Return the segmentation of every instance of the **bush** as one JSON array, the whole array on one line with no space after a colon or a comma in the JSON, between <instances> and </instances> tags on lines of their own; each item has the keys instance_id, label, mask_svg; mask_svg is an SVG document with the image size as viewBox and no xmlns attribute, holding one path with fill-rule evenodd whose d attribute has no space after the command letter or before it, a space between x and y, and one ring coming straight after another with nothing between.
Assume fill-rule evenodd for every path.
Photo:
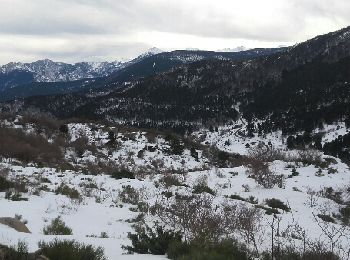
<instances>
[{"instance_id":1,"label":"bush","mask_svg":"<svg viewBox=\"0 0 350 260\"><path fill-rule=\"evenodd\" d=\"M14 186L14 184L6 179L5 177L1 176L0 177L0 192L2 192L6 191Z\"/></svg>"},{"instance_id":2,"label":"bush","mask_svg":"<svg viewBox=\"0 0 350 260\"><path fill-rule=\"evenodd\" d=\"M268 165L267 164L260 161L252 161L250 165L250 167L248 171L249 177L253 178L258 184L267 189L271 189L272 188L276 185L278 185L278 187L283 188L284 186L284 180L285 180L283 175L277 175L269 169Z\"/></svg>"},{"instance_id":3,"label":"bush","mask_svg":"<svg viewBox=\"0 0 350 260\"><path fill-rule=\"evenodd\" d=\"M140 201L140 195L138 191L136 189L129 185L125 186L122 186L123 190L119 192L119 197L123 203L128 203L133 205L137 205Z\"/></svg>"},{"instance_id":4,"label":"bush","mask_svg":"<svg viewBox=\"0 0 350 260\"><path fill-rule=\"evenodd\" d=\"M345 224L349 224L350 220L350 205L348 205L345 207L340 209L339 211L341 215L342 220Z\"/></svg>"},{"instance_id":5,"label":"bush","mask_svg":"<svg viewBox=\"0 0 350 260\"><path fill-rule=\"evenodd\" d=\"M169 246L173 241L181 242L182 237L180 233L171 231L165 231L163 227L159 226L155 226L155 230L147 226L143 227L136 227L136 234L129 233L128 236L132 243L132 246L123 246L123 249L127 250L129 254L130 253L146 254L163 255L167 253Z\"/></svg>"},{"instance_id":6,"label":"bush","mask_svg":"<svg viewBox=\"0 0 350 260\"><path fill-rule=\"evenodd\" d=\"M266 204L270 207L276 209L280 209L284 211L289 212L290 210L290 208L283 202L278 199L272 198L273 199L268 199L266 200Z\"/></svg>"},{"instance_id":7,"label":"bush","mask_svg":"<svg viewBox=\"0 0 350 260\"><path fill-rule=\"evenodd\" d=\"M30 254L28 252L28 245L24 242L19 240L17 246L9 247L11 248L4 246L0 245L0 259L3 260L26 260L31 259L30 256Z\"/></svg>"},{"instance_id":8,"label":"bush","mask_svg":"<svg viewBox=\"0 0 350 260\"><path fill-rule=\"evenodd\" d=\"M56 190L56 194L59 194L64 195L72 199L80 199L80 194L76 189L72 188L71 188L63 183L61 183L61 184Z\"/></svg>"},{"instance_id":9,"label":"bush","mask_svg":"<svg viewBox=\"0 0 350 260\"><path fill-rule=\"evenodd\" d=\"M209 187L205 185L199 184L198 184L193 187L193 193L196 194L207 193L212 195L215 196L215 191L213 190Z\"/></svg>"},{"instance_id":10,"label":"bush","mask_svg":"<svg viewBox=\"0 0 350 260\"><path fill-rule=\"evenodd\" d=\"M280 213L277 209L273 208L266 207L261 205L256 205L255 207L259 209L265 210L265 214L270 215L276 214L280 214Z\"/></svg>"},{"instance_id":11,"label":"bush","mask_svg":"<svg viewBox=\"0 0 350 260\"><path fill-rule=\"evenodd\" d=\"M66 225L59 216L58 218L53 219L50 225L46 226L43 230L43 233L46 235L72 235L72 229L67 226Z\"/></svg>"},{"instance_id":12,"label":"bush","mask_svg":"<svg viewBox=\"0 0 350 260\"><path fill-rule=\"evenodd\" d=\"M28 198L24 198L20 192L16 191L9 190L7 191L6 191L5 195L5 199L11 200L14 201L28 201Z\"/></svg>"},{"instance_id":13,"label":"bush","mask_svg":"<svg viewBox=\"0 0 350 260\"><path fill-rule=\"evenodd\" d=\"M122 169L122 170L114 172L111 175L111 177L118 180L121 179L125 178L126 179L135 179L135 177L134 173L131 172L125 169Z\"/></svg>"},{"instance_id":14,"label":"bush","mask_svg":"<svg viewBox=\"0 0 350 260\"><path fill-rule=\"evenodd\" d=\"M181 183L176 176L172 175L167 175L163 177L158 181L165 184L163 185L167 188L168 188L172 186L183 186L185 185Z\"/></svg>"},{"instance_id":15,"label":"bush","mask_svg":"<svg viewBox=\"0 0 350 260\"><path fill-rule=\"evenodd\" d=\"M211 245L207 247L184 243L173 243L169 246L168 255L169 259L180 260L241 260L246 260L250 259L248 256L247 249L239 244L235 241L229 240L223 240L223 241Z\"/></svg>"},{"instance_id":16,"label":"bush","mask_svg":"<svg viewBox=\"0 0 350 260\"><path fill-rule=\"evenodd\" d=\"M321 219L326 222L332 223L336 223L335 222L334 218L328 215L320 214L316 215Z\"/></svg>"},{"instance_id":17,"label":"bush","mask_svg":"<svg viewBox=\"0 0 350 260\"><path fill-rule=\"evenodd\" d=\"M296 160L303 163L305 165L321 165L322 161L322 155L319 151L311 149L307 149L303 150L299 150L298 153L297 158Z\"/></svg>"},{"instance_id":18,"label":"bush","mask_svg":"<svg viewBox=\"0 0 350 260\"><path fill-rule=\"evenodd\" d=\"M255 147L248 150L248 157L254 160L265 162L272 162L276 160L286 160L286 154L280 149L274 148L276 147L271 147L264 145L259 145Z\"/></svg>"},{"instance_id":19,"label":"bush","mask_svg":"<svg viewBox=\"0 0 350 260\"><path fill-rule=\"evenodd\" d=\"M27 134L20 129L0 128L0 156L7 158L16 158L23 161L27 162L46 163L48 164L53 163L57 163L62 161L63 157L62 153L59 147L55 145L50 143L43 137L39 135Z\"/></svg>"},{"instance_id":20,"label":"bush","mask_svg":"<svg viewBox=\"0 0 350 260\"><path fill-rule=\"evenodd\" d=\"M312 248L308 250L305 252L299 252L295 250L297 249L291 248L285 248L281 249L279 248L275 248L275 251L273 259L284 260L340 260L339 256L338 256L333 253L327 251L322 248ZM272 260L271 254L266 252L264 252L261 259L264 260Z\"/></svg>"},{"instance_id":21,"label":"bush","mask_svg":"<svg viewBox=\"0 0 350 260\"><path fill-rule=\"evenodd\" d=\"M103 248L99 247L96 248L90 245L86 245L79 243L75 241L60 241L56 239L54 241L46 243L47 242L39 242L39 246L41 254L44 255L51 260L106 260L106 257L104 256L104 252Z\"/></svg>"}]
</instances>

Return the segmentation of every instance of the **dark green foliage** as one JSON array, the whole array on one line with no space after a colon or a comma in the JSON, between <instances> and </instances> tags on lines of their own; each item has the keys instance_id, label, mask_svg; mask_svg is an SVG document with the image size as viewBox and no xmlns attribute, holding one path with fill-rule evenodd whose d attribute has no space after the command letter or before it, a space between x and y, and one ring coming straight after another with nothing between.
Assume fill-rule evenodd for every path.
<instances>
[{"instance_id":1,"label":"dark green foliage","mask_svg":"<svg viewBox=\"0 0 350 260\"><path fill-rule=\"evenodd\" d=\"M289 212L290 210L290 209L285 203L278 199L272 198L273 199L268 199L266 200L266 204L270 207L276 209L280 209L284 211Z\"/></svg>"},{"instance_id":2,"label":"dark green foliage","mask_svg":"<svg viewBox=\"0 0 350 260\"><path fill-rule=\"evenodd\" d=\"M166 231L162 226L156 226L154 230L148 226L140 227L136 228L136 234L129 233L128 236L132 243L132 246L123 246L124 249L128 251L128 253L148 254L161 255L165 255L169 247L169 244L175 241L181 241L182 237L180 233L171 231Z\"/></svg>"},{"instance_id":3,"label":"dark green foliage","mask_svg":"<svg viewBox=\"0 0 350 260\"><path fill-rule=\"evenodd\" d=\"M243 201L245 201L247 200L239 195L235 194L228 197L231 199Z\"/></svg>"},{"instance_id":4,"label":"dark green foliage","mask_svg":"<svg viewBox=\"0 0 350 260\"><path fill-rule=\"evenodd\" d=\"M116 141L116 137L114 132L113 131L109 131L108 134L108 140L107 144L109 145L113 145Z\"/></svg>"},{"instance_id":5,"label":"dark green foliage","mask_svg":"<svg viewBox=\"0 0 350 260\"><path fill-rule=\"evenodd\" d=\"M349 164L350 162L350 133L347 134L343 136L339 136L335 141L329 142L325 144L323 149L325 153L339 158Z\"/></svg>"},{"instance_id":6,"label":"dark green foliage","mask_svg":"<svg viewBox=\"0 0 350 260\"><path fill-rule=\"evenodd\" d=\"M275 248L274 257L273 259L284 260L340 260L340 257L336 255L321 248L316 248L313 250L309 250L303 253L304 252L299 252L292 248L286 248L282 249L278 248ZM261 260L272 260L271 254L266 252L263 252Z\"/></svg>"},{"instance_id":7,"label":"dark green foliage","mask_svg":"<svg viewBox=\"0 0 350 260\"><path fill-rule=\"evenodd\" d=\"M1 176L0 177L0 192L3 192L13 187L15 185L12 182L8 181L5 177Z\"/></svg>"},{"instance_id":8,"label":"dark green foliage","mask_svg":"<svg viewBox=\"0 0 350 260\"><path fill-rule=\"evenodd\" d=\"M39 244L40 252L51 260L106 260L103 248L100 247L96 248L90 245L86 245L75 241L61 241L56 239L51 242L40 242Z\"/></svg>"},{"instance_id":9,"label":"dark green foliage","mask_svg":"<svg viewBox=\"0 0 350 260\"><path fill-rule=\"evenodd\" d=\"M321 219L326 222L335 223L335 222L334 218L328 215L320 214L316 215Z\"/></svg>"},{"instance_id":10,"label":"dark green foliage","mask_svg":"<svg viewBox=\"0 0 350 260\"><path fill-rule=\"evenodd\" d=\"M277 209L273 208L266 207L261 205L257 205L254 207L265 210L265 214L269 215L278 214L280 213Z\"/></svg>"},{"instance_id":11,"label":"dark green foliage","mask_svg":"<svg viewBox=\"0 0 350 260\"><path fill-rule=\"evenodd\" d=\"M327 198L334 201L335 202L339 204L343 204L342 193L341 191L336 191L331 187L325 187L320 191L320 195L323 197Z\"/></svg>"},{"instance_id":12,"label":"dark green foliage","mask_svg":"<svg viewBox=\"0 0 350 260\"><path fill-rule=\"evenodd\" d=\"M11 248L1 245L0 246L0 253L1 251L0 259L3 260L34 260L34 257L29 254L28 251L28 247L26 243L22 241L19 241L17 245L18 246L12 247Z\"/></svg>"},{"instance_id":13,"label":"dark green foliage","mask_svg":"<svg viewBox=\"0 0 350 260\"><path fill-rule=\"evenodd\" d=\"M246 260L250 259L248 256L246 248L240 245L235 241L229 240L224 240L220 242L210 245L206 247L198 245L192 244L188 244L184 242L179 242L171 243L169 247L168 254L168 258L176 260Z\"/></svg>"},{"instance_id":14,"label":"dark green foliage","mask_svg":"<svg viewBox=\"0 0 350 260\"><path fill-rule=\"evenodd\" d=\"M192 157L193 157L197 162L199 158L197 157L199 156L197 150L193 147L191 147L190 152Z\"/></svg>"},{"instance_id":15,"label":"dark green foliage","mask_svg":"<svg viewBox=\"0 0 350 260\"><path fill-rule=\"evenodd\" d=\"M206 193L210 194L214 196L216 194L214 190L213 190L209 187L205 185L199 184L198 184L193 187L193 193L196 194Z\"/></svg>"},{"instance_id":16,"label":"dark green foliage","mask_svg":"<svg viewBox=\"0 0 350 260\"><path fill-rule=\"evenodd\" d=\"M348 225L350 222L350 205L347 206L342 208L339 211L341 215L342 221Z\"/></svg>"},{"instance_id":17,"label":"dark green foliage","mask_svg":"<svg viewBox=\"0 0 350 260\"><path fill-rule=\"evenodd\" d=\"M68 125L64 124L62 125L60 125L59 130L60 132L64 134L68 134L69 130Z\"/></svg>"},{"instance_id":18,"label":"dark green foliage","mask_svg":"<svg viewBox=\"0 0 350 260\"><path fill-rule=\"evenodd\" d=\"M235 194L228 197L231 199L238 200L246 202L253 204L258 204L258 199L253 196L250 196L248 199L244 198L237 194Z\"/></svg>"},{"instance_id":19,"label":"dark green foliage","mask_svg":"<svg viewBox=\"0 0 350 260\"><path fill-rule=\"evenodd\" d=\"M58 218L53 219L50 225L46 226L43 230L43 233L46 235L72 235L72 229L67 226L66 225L59 216Z\"/></svg>"},{"instance_id":20,"label":"dark green foliage","mask_svg":"<svg viewBox=\"0 0 350 260\"><path fill-rule=\"evenodd\" d=\"M170 144L170 152L175 155L182 155L184 151L184 146L178 137L174 135L168 135L166 138L166 139Z\"/></svg>"},{"instance_id":21,"label":"dark green foliage","mask_svg":"<svg viewBox=\"0 0 350 260\"><path fill-rule=\"evenodd\" d=\"M123 169L112 173L111 176L113 178L118 180L119 179L124 179L122 178L129 179L135 179L134 173L131 172L125 169Z\"/></svg>"},{"instance_id":22,"label":"dark green foliage","mask_svg":"<svg viewBox=\"0 0 350 260\"><path fill-rule=\"evenodd\" d=\"M219 162L224 163L230 159L230 154L226 152L222 151L219 151L217 157L218 155L218 158Z\"/></svg>"},{"instance_id":23,"label":"dark green foliage","mask_svg":"<svg viewBox=\"0 0 350 260\"><path fill-rule=\"evenodd\" d=\"M292 176L294 177L299 176L300 173L295 170L297 169L293 168L292 171Z\"/></svg>"},{"instance_id":24,"label":"dark green foliage","mask_svg":"<svg viewBox=\"0 0 350 260\"><path fill-rule=\"evenodd\" d=\"M20 192L16 191L15 191L10 190L6 191L5 195L5 199L11 200L14 201L28 201L28 198L22 197L22 194Z\"/></svg>"}]
</instances>

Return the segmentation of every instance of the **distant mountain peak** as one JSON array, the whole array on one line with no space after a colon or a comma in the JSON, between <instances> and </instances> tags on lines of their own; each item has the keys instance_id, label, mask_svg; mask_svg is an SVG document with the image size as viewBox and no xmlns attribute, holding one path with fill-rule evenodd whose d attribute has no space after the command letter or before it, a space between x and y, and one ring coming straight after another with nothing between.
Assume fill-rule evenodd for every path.
<instances>
[{"instance_id":1,"label":"distant mountain peak","mask_svg":"<svg viewBox=\"0 0 350 260\"><path fill-rule=\"evenodd\" d=\"M114 72L123 67L125 63L117 62L119 61L111 62L82 62L71 64L60 62L56 62L49 59L43 59L31 63L11 62L7 64L0 67L0 73L7 74L16 71L21 71L31 73L33 74L34 81L39 82L63 82L79 80L87 78L95 78L107 76Z\"/></svg>"},{"instance_id":2,"label":"distant mountain peak","mask_svg":"<svg viewBox=\"0 0 350 260\"><path fill-rule=\"evenodd\" d=\"M219 52L238 52L250 50L251 49L244 46L237 46L239 47L231 48L226 48L218 50L216 51Z\"/></svg>"}]
</instances>

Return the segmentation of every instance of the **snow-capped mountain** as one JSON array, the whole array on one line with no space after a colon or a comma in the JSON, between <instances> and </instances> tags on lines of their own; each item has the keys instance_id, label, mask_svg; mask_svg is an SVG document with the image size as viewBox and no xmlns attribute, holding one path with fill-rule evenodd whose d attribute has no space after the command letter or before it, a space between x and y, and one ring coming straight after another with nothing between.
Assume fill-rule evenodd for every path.
<instances>
[{"instance_id":1,"label":"snow-capped mountain","mask_svg":"<svg viewBox=\"0 0 350 260\"><path fill-rule=\"evenodd\" d=\"M149 49L143 53L138 56L135 60L140 60L144 58L150 57L164 52L165 51L155 47L153 47Z\"/></svg>"},{"instance_id":2,"label":"snow-capped mountain","mask_svg":"<svg viewBox=\"0 0 350 260\"><path fill-rule=\"evenodd\" d=\"M122 68L126 64L118 61L110 62L82 62L74 64L69 64L61 62L55 62L49 59L45 59L30 63L26 63L14 62L9 63L0 67L0 73L8 74L14 71L21 71L33 73L34 81L39 82L62 82L78 80L86 78L94 78L101 77L109 75L117 70Z\"/></svg>"},{"instance_id":3,"label":"snow-capped mountain","mask_svg":"<svg viewBox=\"0 0 350 260\"><path fill-rule=\"evenodd\" d=\"M216 51L219 52L238 52L250 50L252 48L248 48L244 46L237 46L239 47L231 48L226 48L218 50Z\"/></svg>"}]
</instances>

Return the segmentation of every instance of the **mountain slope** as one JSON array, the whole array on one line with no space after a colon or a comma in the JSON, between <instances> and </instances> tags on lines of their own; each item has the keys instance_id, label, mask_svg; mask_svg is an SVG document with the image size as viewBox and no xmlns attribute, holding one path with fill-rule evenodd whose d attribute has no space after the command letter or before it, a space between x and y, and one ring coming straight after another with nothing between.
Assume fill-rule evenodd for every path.
<instances>
[{"instance_id":1,"label":"mountain slope","mask_svg":"<svg viewBox=\"0 0 350 260\"><path fill-rule=\"evenodd\" d=\"M202 51L179 51L160 53L159 49L152 49L133 60L125 63L78 63L73 65L62 63L56 63L48 60L27 64L13 63L2 67L3 73L0 73L0 89L2 93L0 100L8 100L38 95L62 94L100 88L112 88L119 87L123 83L137 80L162 72L166 71L178 66L190 63L195 61L208 59L231 60L244 60L267 55L284 50L277 47L277 49L256 49L248 51L233 53L221 53ZM25 78L23 75L29 75Z\"/></svg>"},{"instance_id":2,"label":"mountain slope","mask_svg":"<svg viewBox=\"0 0 350 260\"><path fill-rule=\"evenodd\" d=\"M64 82L78 80L86 78L92 78L101 77L109 75L123 66L123 63L119 62L82 62L74 64L70 64L59 62L55 62L47 59L45 60L41 60L31 63L11 63L4 65L0 67L0 74L8 74L15 71L24 71L33 74L34 80L32 81L39 82Z\"/></svg>"},{"instance_id":3,"label":"mountain slope","mask_svg":"<svg viewBox=\"0 0 350 260\"><path fill-rule=\"evenodd\" d=\"M138 82L129 84L126 89L118 89L112 88L107 91L97 91L92 95L74 95L40 98L25 99L24 106L36 106L60 116L67 117L71 116L102 117L111 120L121 120L126 123L139 126L172 128L176 127L185 128L191 125L198 125L211 122L224 123L236 118L238 108L249 121L255 118L263 120L259 131L267 131L271 129L282 129L287 132L292 132L313 128L325 121L349 120L349 89L347 85L349 81L350 28L346 28L339 31L320 36L272 55L249 60L237 61L225 58L207 59L180 66L169 71L145 78ZM179 57L176 61L180 60L184 57L175 53L159 54L144 60L144 64L150 65L152 61L165 55ZM123 74L114 75L114 81ZM228 53L233 56L241 53ZM258 131L259 127L255 125L254 130Z\"/></svg>"}]
</instances>

